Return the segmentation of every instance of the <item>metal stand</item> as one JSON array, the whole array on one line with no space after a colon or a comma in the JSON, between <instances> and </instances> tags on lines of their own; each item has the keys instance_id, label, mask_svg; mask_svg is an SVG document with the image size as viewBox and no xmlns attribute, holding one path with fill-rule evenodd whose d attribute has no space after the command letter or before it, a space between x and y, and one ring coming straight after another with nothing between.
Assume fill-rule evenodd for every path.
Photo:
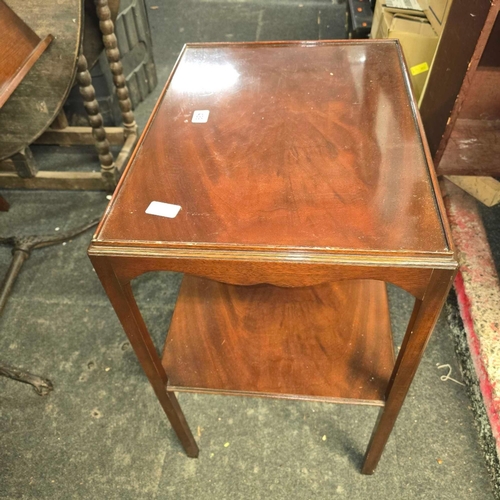
<instances>
[{"instance_id":1,"label":"metal stand","mask_svg":"<svg viewBox=\"0 0 500 500\"><path fill-rule=\"evenodd\" d=\"M0 375L21 382L32 385L36 393L41 396L48 395L53 389L53 385L50 380L43 378L26 371L4 364L0 361Z\"/></svg>"},{"instance_id":2,"label":"metal stand","mask_svg":"<svg viewBox=\"0 0 500 500\"><path fill-rule=\"evenodd\" d=\"M0 287L0 316L5 306L8 298L18 275L24 263L30 256L33 250L61 243L79 235L98 224L99 218L76 229L55 235L39 236L35 235L18 237L14 236L4 238L0 238L0 244L9 245L13 246L11 263ZM42 396L48 394L53 388L52 382L46 379L0 362L0 376L4 376L18 381L32 385L37 393Z\"/></svg>"}]
</instances>

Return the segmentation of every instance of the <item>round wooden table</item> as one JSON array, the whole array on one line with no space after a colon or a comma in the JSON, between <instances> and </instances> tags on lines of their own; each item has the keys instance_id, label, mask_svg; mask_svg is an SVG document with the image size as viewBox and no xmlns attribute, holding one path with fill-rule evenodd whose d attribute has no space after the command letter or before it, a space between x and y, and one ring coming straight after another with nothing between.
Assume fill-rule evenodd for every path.
<instances>
[{"instance_id":1,"label":"round wooden table","mask_svg":"<svg viewBox=\"0 0 500 500\"><path fill-rule=\"evenodd\" d=\"M49 2L45 0L9 0L9 6L41 39L50 33L54 36L54 40L26 76L0 110L0 161L20 151L30 144L48 128L61 109L72 86L76 72L77 58L82 40L83 29L83 0L57 0L57 2Z\"/></svg>"}]
</instances>

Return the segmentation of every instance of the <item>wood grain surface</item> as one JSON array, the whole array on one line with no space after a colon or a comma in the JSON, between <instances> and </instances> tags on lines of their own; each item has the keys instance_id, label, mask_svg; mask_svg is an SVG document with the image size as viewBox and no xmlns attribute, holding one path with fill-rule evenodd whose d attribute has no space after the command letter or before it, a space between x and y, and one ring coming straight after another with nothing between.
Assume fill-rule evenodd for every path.
<instances>
[{"instance_id":1,"label":"wood grain surface","mask_svg":"<svg viewBox=\"0 0 500 500\"><path fill-rule=\"evenodd\" d=\"M186 275L183 281L166 342L162 362L169 379L168 390L223 393L343 402L348 397L353 402L382 405L386 388L394 365L394 357L385 284L381 282L366 280L344 282L311 287L288 289L264 285L246 287L226 285Z\"/></svg>"},{"instance_id":2,"label":"wood grain surface","mask_svg":"<svg viewBox=\"0 0 500 500\"><path fill-rule=\"evenodd\" d=\"M111 255L122 280L128 282L144 273L162 270L166 270L199 276L228 284L241 285L268 284L284 287L293 287L314 286L329 282L362 279L369 279L389 282L407 291L415 297L421 299L425 293L432 270L433 260L402 259L390 258L359 262L355 256L347 256L341 259L338 255L330 256L278 251L262 253L234 251L214 254L208 251L166 251L166 256L159 256L146 249L143 256L126 254L117 257L115 249L92 246L89 251L90 257ZM439 268L454 269L457 263L450 257L447 261L434 261Z\"/></svg>"},{"instance_id":3,"label":"wood grain surface","mask_svg":"<svg viewBox=\"0 0 500 500\"><path fill-rule=\"evenodd\" d=\"M82 0L60 0L56 2L41 0L8 0L7 4L41 39L50 34L54 35L54 40L41 56L36 63L0 110L0 160L15 154L34 141L50 124L54 120L62 106L70 89L75 76L77 56L80 47L82 30Z\"/></svg>"},{"instance_id":4,"label":"wood grain surface","mask_svg":"<svg viewBox=\"0 0 500 500\"><path fill-rule=\"evenodd\" d=\"M0 44L1 48L0 55L0 109L53 39L52 35L48 35L42 40L13 12L3 0L0 0Z\"/></svg>"},{"instance_id":5,"label":"wood grain surface","mask_svg":"<svg viewBox=\"0 0 500 500\"><path fill-rule=\"evenodd\" d=\"M399 252L449 253L420 134L396 42L339 42L188 45L182 55L97 235L96 242L117 242L121 245L184 247L201 246L251 248L286 247L290 248L349 249L356 253ZM183 207L174 220L144 213L151 201L172 203ZM208 123L191 123L195 110L209 110Z\"/></svg>"}]
</instances>

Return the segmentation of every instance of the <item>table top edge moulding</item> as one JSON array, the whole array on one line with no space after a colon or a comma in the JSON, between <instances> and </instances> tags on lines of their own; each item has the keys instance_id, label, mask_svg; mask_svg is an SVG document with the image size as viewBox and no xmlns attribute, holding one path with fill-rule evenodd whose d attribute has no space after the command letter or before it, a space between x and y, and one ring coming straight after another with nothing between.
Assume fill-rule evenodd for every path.
<instances>
[{"instance_id":1,"label":"table top edge moulding","mask_svg":"<svg viewBox=\"0 0 500 500\"><path fill-rule=\"evenodd\" d=\"M88 251L89 255L123 258L180 259L207 259L245 261L304 263L317 264L371 266L384 266L441 269L456 269L457 265L454 252L428 254L424 253L377 253L373 252L361 253L353 250L351 254L347 249L328 249L273 247L255 249L228 245L223 249L199 245L189 246L169 247L160 245L143 247L141 241L124 245L114 242L104 242L92 240Z\"/></svg>"},{"instance_id":2,"label":"table top edge moulding","mask_svg":"<svg viewBox=\"0 0 500 500\"><path fill-rule=\"evenodd\" d=\"M448 267L454 254L454 249L442 202L438 183L431 161L416 103L412 95L409 79L400 47L398 41L363 41L351 42L341 40L337 41L307 42L271 42L211 43L189 44L185 45L162 92L109 205L92 241L92 247L99 247L110 255L115 251L120 254L134 254L136 248L146 249L155 255L172 250L189 252L194 249L208 252L219 250L248 250L249 252L284 251L325 254L329 257L334 255L359 257L363 259L367 256L375 258L392 259L396 257L422 258L431 265ZM108 219L133 168L138 156L145 154L142 147L150 134L153 126L178 68L184 56L189 49L231 49L251 47L265 47L269 48L297 47L304 48L342 46L375 47L383 45L396 48L398 64L403 70L404 90L413 122L413 127L422 156L428 183L427 204L432 203L434 208L436 221L434 226L441 233L442 243L430 248L423 244L422 248L366 248L346 245L337 247L322 245L301 244L295 245L288 243L272 245L253 241L233 243L216 241L204 241L203 238L191 241L183 240L148 240L144 238L137 239L132 237L116 238L107 229Z\"/></svg>"}]
</instances>

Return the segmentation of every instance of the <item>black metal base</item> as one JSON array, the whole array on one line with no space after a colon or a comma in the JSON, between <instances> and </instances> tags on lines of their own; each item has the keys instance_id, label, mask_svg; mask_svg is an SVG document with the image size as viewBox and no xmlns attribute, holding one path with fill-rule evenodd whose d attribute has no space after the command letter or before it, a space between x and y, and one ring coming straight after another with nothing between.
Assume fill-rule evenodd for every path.
<instances>
[{"instance_id":1,"label":"black metal base","mask_svg":"<svg viewBox=\"0 0 500 500\"><path fill-rule=\"evenodd\" d=\"M12 259L8 270L4 278L0 287L0 314L2 313L14 284L17 277L24 263L30 256L32 251L36 249L57 244L71 239L98 224L99 218L76 229L55 235L41 236L36 235L19 237L15 236L0 238L0 244L9 245L13 246L12 253ZM31 373L0 362L0 376L4 376L18 381L32 385L37 394L42 396L47 394L53 390L53 385L50 380L38 376Z\"/></svg>"},{"instance_id":2,"label":"black metal base","mask_svg":"<svg viewBox=\"0 0 500 500\"><path fill-rule=\"evenodd\" d=\"M4 376L20 382L32 385L36 393L41 396L44 396L50 393L53 389L53 385L51 381L15 367L0 362L0 376Z\"/></svg>"}]
</instances>

